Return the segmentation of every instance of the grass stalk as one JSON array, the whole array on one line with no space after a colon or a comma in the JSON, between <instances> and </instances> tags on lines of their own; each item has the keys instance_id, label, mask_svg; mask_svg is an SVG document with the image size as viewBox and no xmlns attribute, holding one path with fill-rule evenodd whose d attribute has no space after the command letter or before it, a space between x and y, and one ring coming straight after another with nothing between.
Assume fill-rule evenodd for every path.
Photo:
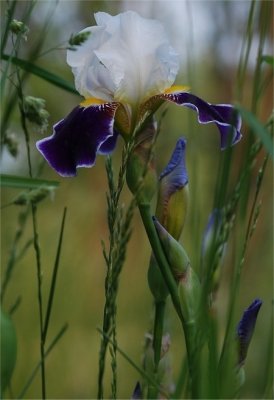
<instances>
[{"instance_id":1,"label":"grass stalk","mask_svg":"<svg viewBox=\"0 0 274 400\"><path fill-rule=\"evenodd\" d=\"M40 345L41 367L41 372L42 400L46 399L46 383L45 360L45 345L43 331L43 325L44 321L43 310L42 287L42 275L41 254L40 250L38 229L37 220L37 206L32 203L31 207L33 234L34 235L33 242L36 260L37 282L37 288L38 304L39 316L40 338ZM30 137L28 129L27 124L26 118L24 110L24 99L20 77L18 69L16 69L17 74L18 86L19 107L20 111L21 119L21 125L24 133L27 153L27 157L29 173L30 178L34 177L33 176L30 151Z\"/></svg>"},{"instance_id":2,"label":"grass stalk","mask_svg":"<svg viewBox=\"0 0 274 400\"><path fill-rule=\"evenodd\" d=\"M38 372L41 367L42 360L40 360L35 367L32 372L26 383L22 389L17 397L18 399L22 399L25 395L30 386ZM55 346L63 336L68 328L68 324L67 323L63 325L63 326L52 341L47 349L46 348L45 354L45 358L47 358L50 353Z\"/></svg>"},{"instance_id":3,"label":"grass stalk","mask_svg":"<svg viewBox=\"0 0 274 400\"><path fill-rule=\"evenodd\" d=\"M54 265L49 296L46 312L46 314L43 332L43 340L46 344L46 340L49 323L51 314L53 301L54 297L58 271L61 252L62 243L64 230L66 217L67 209L68 208L65 208L63 214L60 232L58 244L57 249L56 257Z\"/></svg>"}]
</instances>

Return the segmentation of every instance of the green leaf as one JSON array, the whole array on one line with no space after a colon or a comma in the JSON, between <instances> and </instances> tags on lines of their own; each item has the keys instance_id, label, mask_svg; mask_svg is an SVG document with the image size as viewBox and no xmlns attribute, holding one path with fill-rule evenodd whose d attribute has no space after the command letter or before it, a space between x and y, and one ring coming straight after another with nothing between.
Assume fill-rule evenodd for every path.
<instances>
[{"instance_id":1,"label":"green leaf","mask_svg":"<svg viewBox=\"0 0 274 400\"><path fill-rule=\"evenodd\" d=\"M4 174L0 174L0 183L1 187L20 188L28 189L26 188L33 189L38 188L42 186L45 186L49 188L55 188L59 186L59 182L55 181L51 181L39 179L29 178L25 177L8 175Z\"/></svg>"},{"instance_id":2,"label":"green leaf","mask_svg":"<svg viewBox=\"0 0 274 400\"><path fill-rule=\"evenodd\" d=\"M251 129L254 134L255 135L260 139L265 149L269 154L273 160L274 156L273 151L273 141L268 131L256 117L253 113L249 111L238 105L236 107L240 113L243 119Z\"/></svg>"},{"instance_id":3,"label":"green leaf","mask_svg":"<svg viewBox=\"0 0 274 400\"><path fill-rule=\"evenodd\" d=\"M4 60L9 61L15 65L19 66L20 68L41 78L53 84L54 85L74 94L79 94L73 86L68 82L59 76L49 72L43 68L39 67L32 63L22 59L16 57L12 57L8 55L4 54L0 57Z\"/></svg>"},{"instance_id":4,"label":"green leaf","mask_svg":"<svg viewBox=\"0 0 274 400\"><path fill-rule=\"evenodd\" d=\"M273 68L274 64L274 60L273 56L269 55L263 55L261 58L262 63L263 61L272 66Z\"/></svg>"}]
</instances>

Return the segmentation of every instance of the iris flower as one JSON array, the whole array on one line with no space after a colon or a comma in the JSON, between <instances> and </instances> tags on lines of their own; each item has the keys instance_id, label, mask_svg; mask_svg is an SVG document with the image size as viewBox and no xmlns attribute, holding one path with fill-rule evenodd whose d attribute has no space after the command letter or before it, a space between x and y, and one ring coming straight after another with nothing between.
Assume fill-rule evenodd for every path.
<instances>
[{"instance_id":1,"label":"iris flower","mask_svg":"<svg viewBox=\"0 0 274 400\"><path fill-rule=\"evenodd\" d=\"M191 93L183 86L173 86L179 67L178 55L170 45L163 27L159 21L144 18L131 10L114 16L101 12L94 14L97 25L84 29L81 33L89 33L85 42L74 50L67 50L67 63L71 66L75 79L75 86L84 99L69 115L54 125L52 135L37 142L38 149L53 168L62 176L75 176L77 167L90 167L94 165L97 154L109 154L114 149L118 134L122 135L125 140L142 126L146 119L154 113L162 103L166 101L190 108L197 112L199 123L204 124L214 122L220 131L222 148L240 141L241 119L230 104L210 104Z\"/></svg>"}]
</instances>

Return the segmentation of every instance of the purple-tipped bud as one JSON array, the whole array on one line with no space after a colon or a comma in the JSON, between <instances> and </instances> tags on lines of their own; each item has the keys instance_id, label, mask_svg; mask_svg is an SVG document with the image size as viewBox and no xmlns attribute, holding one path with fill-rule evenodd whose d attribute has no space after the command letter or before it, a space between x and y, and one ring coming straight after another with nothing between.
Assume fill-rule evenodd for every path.
<instances>
[{"instance_id":1,"label":"purple-tipped bud","mask_svg":"<svg viewBox=\"0 0 274 400\"><path fill-rule=\"evenodd\" d=\"M138 400L142 399L142 395L141 386L139 382L138 381L134 389L131 399L134 400Z\"/></svg>"},{"instance_id":2,"label":"purple-tipped bud","mask_svg":"<svg viewBox=\"0 0 274 400\"><path fill-rule=\"evenodd\" d=\"M245 310L237 328L237 333L239 344L239 365L242 365L245 361L247 354L248 348L253 335L258 314L259 311L262 305L262 301L259 299L255 299L249 307Z\"/></svg>"},{"instance_id":3,"label":"purple-tipped bud","mask_svg":"<svg viewBox=\"0 0 274 400\"><path fill-rule=\"evenodd\" d=\"M182 137L177 141L175 149L168 164L159 177L160 183L159 193L156 214L157 217L161 223L173 237L177 240L180 238L186 217L188 202L188 176L185 164L185 156L186 140Z\"/></svg>"}]
</instances>

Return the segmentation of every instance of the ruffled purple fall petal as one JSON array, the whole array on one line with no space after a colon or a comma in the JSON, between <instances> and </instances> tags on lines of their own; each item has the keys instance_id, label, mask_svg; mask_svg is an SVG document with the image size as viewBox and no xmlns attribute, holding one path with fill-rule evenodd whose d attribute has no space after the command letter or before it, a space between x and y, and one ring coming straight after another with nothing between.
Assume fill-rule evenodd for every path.
<instances>
[{"instance_id":1,"label":"ruffled purple fall petal","mask_svg":"<svg viewBox=\"0 0 274 400\"><path fill-rule=\"evenodd\" d=\"M119 133L115 128L113 131L113 136L110 137L104 141L98 150L98 154L105 155L112 153L113 150L115 149Z\"/></svg>"},{"instance_id":2,"label":"ruffled purple fall petal","mask_svg":"<svg viewBox=\"0 0 274 400\"><path fill-rule=\"evenodd\" d=\"M239 342L239 363L240 365L244 363L247 353L248 348L254 331L258 313L262 305L262 301L259 299L255 299L249 307L245 310L237 328L237 334Z\"/></svg>"},{"instance_id":3,"label":"ruffled purple fall petal","mask_svg":"<svg viewBox=\"0 0 274 400\"><path fill-rule=\"evenodd\" d=\"M90 167L94 165L97 152L108 153L112 151L116 143L117 135L114 131L114 118L116 110L119 105L118 103L104 103L106 104L92 105L87 107L79 106L73 109L69 115L54 125L52 136L48 137L37 142L37 148L52 167L62 176L67 177L76 175L76 169L79 167Z\"/></svg>"},{"instance_id":4,"label":"ruffled purple fall petal","mask_svg":"<svg viewBox=\"0 0 274 400\"><path fill-rule=\"evenodd\" d=\"M185 106L192 109L198 113L198 120L200 124L215 123L219 130L221 138L221 149L224 149L229 146L237 143L241 138L240 127L241 129L241 119L239 114L232 105L226 104L218 104L216 105L208 103L191 93L187 92L176 92L172 93L167 93L155 96L175 103L181 106Z\"/></svg>"}]
</instances>

